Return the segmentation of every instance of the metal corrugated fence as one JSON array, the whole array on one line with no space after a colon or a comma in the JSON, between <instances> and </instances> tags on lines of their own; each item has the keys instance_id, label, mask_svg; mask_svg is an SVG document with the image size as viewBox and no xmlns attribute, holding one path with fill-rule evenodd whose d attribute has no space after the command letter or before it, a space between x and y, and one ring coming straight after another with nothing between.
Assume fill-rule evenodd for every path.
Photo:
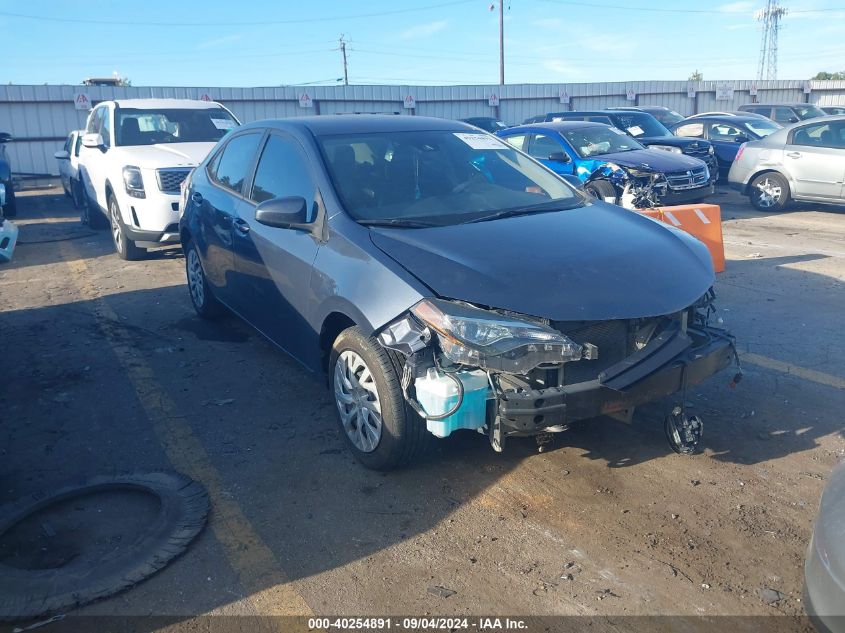
<instances>
[{"instance_id":1,"label":"metal corrugated fence","mask_svg":"<svg viewBox=\"0 0 845 633\"><path fill-rule=\"evenodd\" d=\"M207 87L109 87L57 85L26 86L10 85L0 86L0 131L10 132L15 139L7 148L15 174L58 174L54 152L60 149L69 130L83 128L88 112L74 109L74 95L84 91L94 102L122 98L200 98L204 95L227 106L244 122L268 118L280 118L318 114L357 113L380 113L413 114L457 119L472 116L498 116L507 123L516 124L533 115L566 109L583 110L622 105L664 105L686 115L711 110L736 110L740 105L754 101L749 89L757 86L757 102L810 102L819 105L845 105L845 81L812 81L810 94L804 92L806 82L798 80L750 81L652 81L578 84L529 84L462 86L396 86L373 85L245 88ZM716 91L719 86L734 89L730 100L716 100ZM306 92L313 100L313 108L300 108L299 97ZM416 107L412 110L404 108L403 101L408 94L414 97ZM498 109L487 104L490 94L499 96ZM570 105L561 104L560 92L569 94ZM629 89L637 96L634 102L626 100ZM695 89L695 97L688 96L688 88Z\"/></svg>"}]
</instances>

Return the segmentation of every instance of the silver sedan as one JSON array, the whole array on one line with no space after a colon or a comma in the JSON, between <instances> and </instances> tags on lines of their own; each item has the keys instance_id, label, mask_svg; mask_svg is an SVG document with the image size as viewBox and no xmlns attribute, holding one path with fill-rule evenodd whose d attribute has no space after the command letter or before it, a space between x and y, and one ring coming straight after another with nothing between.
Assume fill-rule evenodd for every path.
<instances>
[{"instance_id":1,"label":"silver sedan","mask_svg":"<svg viewBox=\"0 0 845 633\"><path fill-rule=\"evenodd\" d=\"M841 462L833 471L823 494L818 515L809 547L805 568L805 581L804 602L805 608L819 631L834 633L845 633L845 462Z\"/></svg>"},{"instance_id":2,"label":"silver sedan","mask_svg":"<svg viewBox=\"0 0 845 633\"><path fill-rule=\"evenodd\" d=\"M760 211L782 211L791 199L839 204L845 203L845 116L830 116L806 121L789 126L772 134L765 138L742 145L732 165L729 176L731 186L749 196L751 203Z\"/></svg>"}]
</instances>

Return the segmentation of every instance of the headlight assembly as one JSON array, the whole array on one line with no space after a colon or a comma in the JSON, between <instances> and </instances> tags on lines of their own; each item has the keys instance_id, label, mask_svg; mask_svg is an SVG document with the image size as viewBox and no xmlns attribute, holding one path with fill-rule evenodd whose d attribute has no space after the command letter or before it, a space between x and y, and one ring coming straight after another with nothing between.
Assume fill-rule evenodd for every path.
<instances>
[{"instance_id":1,"label":"headlight assembly","mask_svg":"<svg viewBox=\"0 0 845 633\"><path fill-rule=\"evenodd\" d=\"M437 334L443 354L454 363L510 373L525 373L540 365L580 360L585 349L548 325L525 318L501 314L461 303L436 299L427 299L420 302L411 309L412 314Z\"/></svg>"},{"instance_id":2,"label":"headlight assembly","mask_svg":"<svg viewBox=\"0 0 845 633\"><path fill-rule=\"evenodd\" d=\"M126 193L132 197L139 198L145 198L145 193L142 175L140 170L141 169L135 166L125 166L122 171L122 172Z\"/></svg>"},{"instance_id":3,"label":"headlight assembly","mask_svg":"<svg viewBox=\"0 0 845 633\"><path fill-rule=\"evenodd\" d=\"M673 153L679 154L683 153L681 149L677 147L665 145L654 144L649 146L650 149L656 149Z\"/></svg>"}]
</instances>

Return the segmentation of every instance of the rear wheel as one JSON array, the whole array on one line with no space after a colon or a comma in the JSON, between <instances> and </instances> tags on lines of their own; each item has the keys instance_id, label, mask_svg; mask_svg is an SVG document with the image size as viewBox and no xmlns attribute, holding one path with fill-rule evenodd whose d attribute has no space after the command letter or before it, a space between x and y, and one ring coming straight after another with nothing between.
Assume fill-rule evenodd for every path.
<instances>
[{"instance_id":1,"label":"rear wheel","mask_svg":"<svg viewBox=\"0 0 845 633\"><path fill-rule=\"evenodd\" d=\"M583 189L596 199L615 204L617 199L617 195L616 190L612 183L606 180L596 180L586 184Z\"/></svg>"},{"instance_id":2,"label":"rear wheel","mask_svg":"<svg viewBox=\"0 0 845 633\"><path fill-rule=\"evenodd\" d=\"M783 211L790 199L790 194L789 185L786 179L780 174L773 172L769 172L760 175L753 179L749 188L749 195L752 205L757 209L761 211Z\"/></svg>"},{"instance_id":3,"label":"rear wheel","mask_svg":"<svg viewBox=\"0 0 845 633\"><path fill-rule=\"evenodd\" d=\"M143 258L146 254L146 249L137 247L133 241L127 237L116 200L111 194L108 199L108 206L111 224L111 231L113 240L118 256L122 259L129 261L134 261Z\"/></svg>"},{"instance_id":4,"label":"rear wheel","mask_svg":"<svg viewBox=\"0 0 845 633\"><path fill-rule=\"evenodd\" d=\"M207 281L199 254L194 244L190 241L185 248L186 273L190 297L195 310L200 317L206 319L215 319L223 313L223 307L214 295Z\"/></svg>"},{"instance_id":5,"label":"rear wheel","mask_svg":"<svg viewBox=\"0 0 845 633\"><path fill-rule=\"evenodd\" d=\"M424 421L407 406L401 389L398 369L384 348L373 337L367 336L358 326L345 329L334 342L329 362L329 376L332 393L335 399L339 425L348 446L358 461L367 468L386 471L410 462L423 451L427 437Z\"/></svg>"}]
</instances>

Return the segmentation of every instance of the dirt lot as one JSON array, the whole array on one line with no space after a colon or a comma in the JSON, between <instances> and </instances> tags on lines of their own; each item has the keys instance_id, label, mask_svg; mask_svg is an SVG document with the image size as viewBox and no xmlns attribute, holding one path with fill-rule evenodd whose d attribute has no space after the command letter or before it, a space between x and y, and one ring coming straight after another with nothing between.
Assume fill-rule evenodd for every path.
<instances>
[{"instance_id":1,"label":"dirt lot","mask_svg":"<svg viewBox=\"0 0 845 633\"><path fill-rule=\"evenodd\" d=\"M0 503L52 488L68 480L105 472L174 468L204 482L213 503L209 526L181 558L133 589L79 610L84 614L180 615L178 630L193 630L190 617L202 614L335 614L592 615L625 631L620 615L767 616L765 630L806 630L801 603L802 564L818 500L828 473L845 452L842 411L845 407L845 333L845 210L801 205L779 216L756 213L737 195L720 190L713 201L722 204L728 265L717 281L719 315L735 333L744 358L745 380L730 390L731 370L688 393L689 404L706 422L704 454L688 457L673 455L663 437L662 423L669 401L642 409L631 426L605 418L582 424L559 436L553 449L539 455L532 440L510 441L505 454L495 454L481 436L467 431L438 442L424 460L397 474L374 474L358 466L344 448L325 386L234 317L212 326L194 317L185 285L184 262L179 249L161 249L146 261L126 263L114 256L108 232L94 233L80 226L69 200L56 189L23 193L19 199L20 242L13 262L0 267L0 333L3 378L0 392Z\"/></svg>"}]
</instances>

